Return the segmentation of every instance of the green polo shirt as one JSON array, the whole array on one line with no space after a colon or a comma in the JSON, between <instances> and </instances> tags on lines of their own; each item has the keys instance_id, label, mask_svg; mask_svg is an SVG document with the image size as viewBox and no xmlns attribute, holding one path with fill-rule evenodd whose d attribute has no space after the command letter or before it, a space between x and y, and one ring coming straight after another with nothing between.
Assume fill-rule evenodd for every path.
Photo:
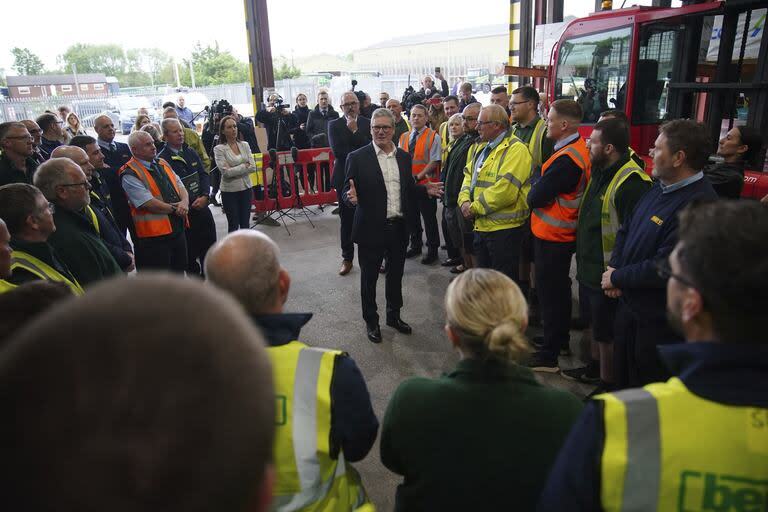
<instances>
[{"instance_id":1,"label":"green polo shirt","mask_svg":"<svg viewBox=\"0 0 768 512\"><path fill-rule=\"evenodd\" d=\"M519 123L514 123L512 126L515 136L527 145L530 141L536 125L540 118L538 115L527 125L523 125ZM547 137L547 129L545 128L542 134L542 163L547 161L551 157L554 152L554 148L555 142Z\"/></svg>"}]
</instances>

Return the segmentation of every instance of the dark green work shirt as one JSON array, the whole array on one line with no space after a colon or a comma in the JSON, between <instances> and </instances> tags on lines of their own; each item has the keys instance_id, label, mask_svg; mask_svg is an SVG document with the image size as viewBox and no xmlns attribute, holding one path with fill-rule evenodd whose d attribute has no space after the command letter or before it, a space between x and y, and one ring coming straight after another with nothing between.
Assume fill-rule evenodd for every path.
<instances>
[{"instance_id":1,"label":"dark green work shirt","mask_svg":"<svg viewBox=\"0 0 768 512\"><path fill-rule=\"evenodd\" d=\"M629 154L624 154L617 162L605 169L593 167L591 173L591 182L582 200L579 216L576 237L577 280L582 284L589 287L599 289L601 285L601 279L605 269L603 259L602 236L602 209L603 199L609 185L618 170L629 161ZM651 188L651 184L635 174L626 179L617 192L615 202L620 223L623 224L631 214L640 198Z\"/></svg>"},{"instance_id":2,"label":"dark green work shirt","mask_svg":"<svg viewBox=\"0 0 768 512\"><path fill-rule=\"evenodd\" d=\"M435 511L454 510L479 511L534 510L548 473L561 445L581 411L582 404L576 397L566 392L546 387L537 382L529 368L493 360L465 359L450 373L438 379L412 378L401 383L390 401L383 423L380 448L383 465L405 478L397 490L395 511Z\"/></svg>"},{"instance_id":3,"label":"dark green work shirt","mask_svg":"<svg viewBox=\"0 0 768 512\"><path fill-rule=\"evenodd\" d=\"M536 125L540 118L538 114L529 124L524 126L519 123L514 123L512 126L515 136L527 145L530 141ZM542 134L542 163L546 162L551 157L554 152L555 141L547 137L547 130L546 126Z\"/></svg>"},{"instance_id":4,"label":"dark green work shirt","mask_svg":"<svg viewBox=\"0 0 768 512\"><path fill-rule=\"evenodd\" d=\"M24 252L45 263L72 281L76 280L73 275L61 260L48 242L34 242L22 240L16 237L11 240L10 245L12 250ZM11 277L7 281L13 284L19 285L40 279L37 275L20 268L14 269Z\"/></svg>"},{"instance_id":5,"label":"dark green work shirt","mask_svg":"<svg viewBox=\"0 0 768 512\"><path fill-rule=\"evenodd\" d=\"M399 145L399 140L401 135L410 131L407 122L402 116L399 121L395 124L395 128L394 133L392 139L396 147Z\"/></svg>"}]
</instances>

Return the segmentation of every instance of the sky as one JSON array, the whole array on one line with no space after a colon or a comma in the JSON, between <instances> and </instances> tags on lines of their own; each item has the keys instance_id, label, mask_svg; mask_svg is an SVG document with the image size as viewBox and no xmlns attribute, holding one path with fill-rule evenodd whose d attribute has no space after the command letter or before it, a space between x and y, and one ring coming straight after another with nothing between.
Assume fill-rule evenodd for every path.
<instances>
[{"instance_id":1,"label":"sky","mask_svg":"<svg viewBox=\"0 0 768 512\"><path fill-rule=\"evenodd\" d=\"M16 2L3 8L3 26L0 32L0 66L8 74L16 74L11 68L14 60L9 50L15 46L28 48L40 57L48 69L59 67L56 58L71 45L78 42L96 44L118 43L125 48L159 47L178 60L187 57L197 40L204 44L217 41L222 49L228 50L240 60L248 60L243 0L216 0L209 2L182 0L127 0L121 9L119 1L34 0L34 12L30 12L28 5ZM428 7L429 22L415 23L411 21L416 13L413 0L389 0L382 2L339 0L268 0L273 57L307 56L319 53L342 54L396 37L508 22L509 0L483 0L476 2L465 0L444 0ZM594 0L566 0L565 15L584 16L594 8ZM467 4L471 8L482 5L483 12L473 16L460 15L467 10ZM360 20L352 23L351 16L356 16ZM403 13L399 20L393 13Z\"/></svg>"}]
</instances>

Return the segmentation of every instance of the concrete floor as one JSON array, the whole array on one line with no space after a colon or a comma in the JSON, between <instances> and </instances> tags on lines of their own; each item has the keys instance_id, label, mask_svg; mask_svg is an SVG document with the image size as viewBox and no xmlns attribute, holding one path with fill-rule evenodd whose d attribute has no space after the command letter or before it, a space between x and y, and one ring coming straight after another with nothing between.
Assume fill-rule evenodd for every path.
<instances>
[{"instance_id":1,"label":"concrete floor","mask_svg":"<svg viewBox=\"0 0 768 512\"><path fill-rule=\"evenodd\" d=\"M352 272L343 278L337 274L341 261L339 242L339 217L330 214L332 207L327 207L324 213L311 206L309 216L314 226L302 215L293 221L286 218L290 236L284 227L255 227L275 239L281 250L281 264L291 273L292 285L286 310L290 312L311 312L315 315L302 332L300 340L310 345L345 350L357 362L367 382L374 410L381 421L390 397L400 382L411 376L436 377L452 369L459 359L444 336L443 296L452 275L440 265L424 266L416 259L407 260L403 280L404 306L401 317L413 327L413 335L403 335L382 324L383 343L376 345L368 342L360 306L359 269L356 262ZM368 457L355 465L360 472L365 486L374 504L382 511L393 511L395 490L401 479L380 464L378 439ZM559 375L537 374L541 381L548 385L567 390L582 398L593 388L566 380ZM219 239L226 234L226 220L219 207L211 207L216 221ZM380 279L377 293L380 316L384 316L384 282ZM581 333L572 332L571 343L575 356L581 353ZM576 357L560 358L561 366L567 368L581 365ZM539 332L531 329L529 337ZM446 254L441 251L441 260Z\"/></svg>"}]
</instances>

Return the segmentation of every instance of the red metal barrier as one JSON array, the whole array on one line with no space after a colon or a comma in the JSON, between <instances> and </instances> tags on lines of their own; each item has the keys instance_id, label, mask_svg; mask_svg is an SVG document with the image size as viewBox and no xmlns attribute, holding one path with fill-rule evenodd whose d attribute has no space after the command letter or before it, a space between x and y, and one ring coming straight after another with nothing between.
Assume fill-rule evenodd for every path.
<instances>
[{"instance_id":1,"label":"red metal barrier","mask_svg":"<svg viewBox=\"0 0 768 512\"><path fill-rule=\"evenodd\" d=\"M313 149L298 150L295 162L290 151L281 151L276 154L278 165L274 165L267 153L262 156L261 181L264 185L263 199L253 199L253 204L257 212L270 211L280 209L289 209L294 207L318 205L331 203L337 200L336 192L331 186L330 177L333 167L334 157L330 148L317 148ZM329 179L325 185L331 189L327 192L322 191L323 183L323 168L327 165ZM315 177L315 185L316 193L311 191L309 185L309 172L313 172ZM290 182L290 190L284 195L283 185L281 175ZM300 178L302 191L297 188L297 182Z\"/></svg>"}]
</instances>

